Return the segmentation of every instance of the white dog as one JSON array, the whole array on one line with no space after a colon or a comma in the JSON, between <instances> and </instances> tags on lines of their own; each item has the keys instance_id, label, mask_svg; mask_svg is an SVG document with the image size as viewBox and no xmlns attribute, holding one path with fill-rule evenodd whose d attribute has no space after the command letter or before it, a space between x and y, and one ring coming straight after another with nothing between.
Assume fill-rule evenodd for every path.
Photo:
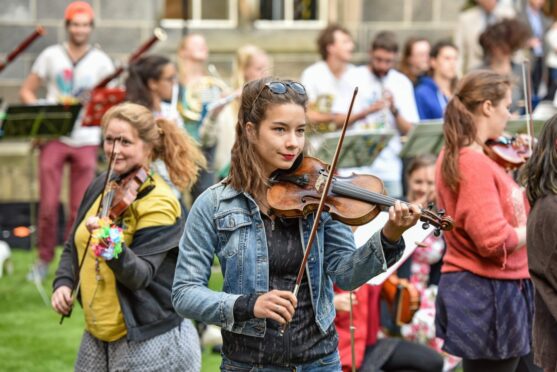
<instances>
[{"instance_id":1,"label":"white dog","mask_svg":"<svg viewBox=\"0 0 557 372\"><path fill-rule=\"evenodd\" d=\"M9 245L4 241L0 241L0 278L3 276L4 272L8 275L11 275L13 272L13 264L11 260L11 251Z\"/></svg>"}]
</instances>

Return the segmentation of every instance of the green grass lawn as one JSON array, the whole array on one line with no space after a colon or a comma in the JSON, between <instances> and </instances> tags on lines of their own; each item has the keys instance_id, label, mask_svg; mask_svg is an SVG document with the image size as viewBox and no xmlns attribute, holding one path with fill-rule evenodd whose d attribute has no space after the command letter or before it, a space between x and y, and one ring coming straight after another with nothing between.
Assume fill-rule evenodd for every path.
<instances>
[{"instance_id":1,"label":"green grass lawn","mask_svg":"<svg viewBox=\"0 0 557 372\"><path fill-rule=\"evenodd\" d=\"M76 305L70 319L65 319L63 325L59 324L60 316L53 311L50 306L45 305L34 284L26 281L25 276L34 258L31 252L16 250L12 250L12 259L15 269L13 275L0 278L0 371L57 371L72 371L84 326L83 315L80 307ZM203 353L203 366L202 371L217 371L220 364L220 355L212 353L208 350ZM50 276L44 284L46 293L50 298L52 278L56 267L52 266L50 272ZM223 281L217 277L210 283L217 289Z\"/></svg>"}]
</instances>

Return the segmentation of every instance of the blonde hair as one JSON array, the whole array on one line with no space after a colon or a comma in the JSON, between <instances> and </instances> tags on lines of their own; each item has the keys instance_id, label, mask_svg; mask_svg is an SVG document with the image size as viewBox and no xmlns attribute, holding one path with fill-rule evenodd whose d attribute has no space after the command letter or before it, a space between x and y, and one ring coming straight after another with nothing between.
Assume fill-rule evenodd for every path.
<instances>
[{"instance_id":1,"label":"blonde hair","mask_svg":"<svg viewBox=\"0 0 557 372\"><path fill-rule=\"evenodd\" d=\"M174 122L164 119L155 119L152 113L144 106L129 102L115 106L108 110L103 117L101 126L104 133L111 120L118 119L129 123L137 132L140 139L146 144L152 147L151 161L161 159L165 164L168 170L170 178L175 185L181 189L189 189L197 179L200 169L206 167L206 160L197 145L186 132L178 127Z\"/></svg>"},{"instance_id":2,"label":"blonde hair","mask_svg":"<svg viewBox=\"0 0 557 372\"><path fill-rule=\"evenodd\" d=\"M247 69L253 62L253 58L258 55L267 55L264 50L252 44L247 44L239 48L235 56L233 67L231 82L232 89L238 89L244 86L246 82L245 73ZM238 98L233 101L231 105L234 112L238 112L240 108L240 99Z\"/></svg>"},{"instance_id":3,"label":"blonde hair","mask_svg":"<svg viewBox=\"0 0 557 372\"><path fill-rule=\"evenodd\" d=\"M179 81L182 82L186 77L186 69L184 60L181 56L181 51L186 48L188 43L191 38L196 37L202 37L205 41L205 37L200 33L189 33L182 37L178 45L177 52L178 56L177 61L178 73Z\"/></svg>"},{"instance_id":4,"label":"blonde hair","mask_svg":"<svg viewBox=\"0 0 557 372\"><path fill-rule=\"evenodd\" d=\"M238 49L235 58L233 66L232 79L231 78L232 88L235 89L240 88L246 83L245 78L245 71L251 64L254 56L259 55L266 55L266 52L262 49L254 45L250 44L246 44Z\"/></svg>"}]
</instances>

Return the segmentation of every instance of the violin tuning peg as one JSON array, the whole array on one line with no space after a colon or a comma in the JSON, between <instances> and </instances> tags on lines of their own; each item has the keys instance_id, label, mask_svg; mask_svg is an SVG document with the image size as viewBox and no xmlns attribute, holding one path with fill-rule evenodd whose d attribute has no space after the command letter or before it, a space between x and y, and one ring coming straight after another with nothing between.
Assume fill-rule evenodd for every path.
<instances>
[{"instance_id":1,"label":"violin tuning peg","mask_svg":"<svg viewBox=\"0 0 557 372\"><path fill-rule=\"evenodd\" d=\"M443 216L445 215L446 211L443 209L439 209L441 210L438 210L437 214L442 217Z\"/></svg>"},{"instance_id":2,"label":"violin tuning peg","mask_svg":"<svg viewBox=\"0 0 557 372\"><path fill-rule=\"evenodd\" d=\"M441 230L438 228L437 227L434 231L434 235L435 237L439 237L441 234Z\"/></svg>"},{"instance_id":3,"label":"violin tuning peg","mask_svg":"<svg viewBox=\"0 0 557 372\"><path fill-rule=\"evenodd\" d=\"M429 229L430 225L429 222L425 222L422 224L422 228L425 230Z\"/></svg>"}]
</instances>

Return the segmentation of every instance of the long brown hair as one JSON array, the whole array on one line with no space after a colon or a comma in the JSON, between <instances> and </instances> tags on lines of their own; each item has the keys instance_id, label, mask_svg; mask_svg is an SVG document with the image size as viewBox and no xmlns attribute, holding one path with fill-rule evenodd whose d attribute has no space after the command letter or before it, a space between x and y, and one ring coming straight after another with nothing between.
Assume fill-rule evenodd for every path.
<instances>
[{"instance_id":1,"label":"long brown hair","mask_svg":"<svg viewBox=\"0 0 557 372\"><path fill-rule=\"evenodd\" d=\"M268 77L252 81L245 84L242 92L236 127L236 139L232 149L230 172L226 182L239 191L247 192L253 195L257 195L263 191L267 185L266 176L260 158L248 136L246 123L250 122L254 125L256 134L259 135L259 128L261 123L265 118L268 109L273 106L292 103L302 106L305 111L307 104L307 95L299 94L289 87L283 95L274 93L265 85L272 81L285 81L277 78Z\"/></svg>"},{"instance_id":2,"label":"long brown hair","mask_svg":"<svg viewBox=\"0 0 557 372\"><path fill-rule=\"evenodd\" d=\"M410 37L406 42L403 48L402 58L400 62L399 71L408 77L414 85L417 83L419 76L415 75L410 60L413 54L413 50L415 45L420 42L427 42L429 45L429 41L425 38L421 37Z\"/></svg>"},{"instance_id":3,"label":"long brown hair","mask_svg":"<svg viewBox=\"0 0 557 372\"><path fill-rule=\"evenodd\" d=\"M149 81L153 80L157 81L161 79L164 67L173 63L165 56L159 55L148 55L141 58L131 64L128 68L128 76L125 82L126 90L126 100L135 103L145 106L152 110L154 109L154 105L153 94L149 88Z\"/></svg>"},{"instance_id":4,"label":"long brown hair","mask_svg":"<svg viewBox=\"0 0 557 372\"><path fill-rule=\"evenodd\" d=\"M158 159L163 160L167 167L170 178L175 185L181 189L189 188L195 183L200 169L206 167L206 160L195 142L181 129L174 122L164 119L155 119L152 113L144 106L129 102L112 107L102 118L102 130L106 130L108 123L113 119L118 119L128 123L137 130L139 138L145 143L152 146L151 161Z\"/></svg>"},{"instance_id":5,"label":"long brown hair","mask_svg":"<svg viewBox=\"0 0 557 372\"><path fill-rule=\"evenodd\" d=\"M430 53L430 60L437 60L442 51L446 48L451 48L458 53L459 51L456 45L452 41L448 40L440 40L432 46ZM456 75L451 81L450 85L451 93L455 91L458 80L458 78ZM429 75L433 78L434 76L434 70L430 65Z\"/></svg>"},{"instance_id":6,"label":"long brown hair","mask_svg":"<svg viewBox=\"0 0 557 372\"><path fill-rule=\"evenodd\" d=\"M458 165L459 152L461 148L471 145L477 138L477 129L475 121L475 112L480 105L486 101L491 101L493 105L497 105L505 96L511 85L509 78L488 70L478 70L468 74L458 84L455 94L446 107L443 126L445 151L441 166L441 175L446 184L455 192L458 188L460 177Z\"/></svg>"},{"instance_id":7,"label":"long brown hair","mask_svg":"<svg viewBox=\"0 0 557 372\"><path fill-rule=\"evenodd\" d=\"M519 178L522 184L526 186L526 193L531 206L539 199L550 194L557 195L557 115L555 115L546 121L539 135L537 146L534 146L532 155L521 170Z\"/></svg>"}]
</instances>

